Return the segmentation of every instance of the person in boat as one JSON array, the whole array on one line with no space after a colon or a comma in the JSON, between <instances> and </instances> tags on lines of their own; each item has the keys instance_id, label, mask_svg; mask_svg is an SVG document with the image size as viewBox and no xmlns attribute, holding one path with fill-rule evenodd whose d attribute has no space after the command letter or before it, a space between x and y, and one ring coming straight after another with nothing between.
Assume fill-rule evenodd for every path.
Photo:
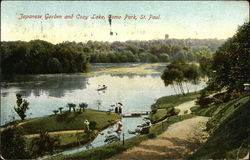
<instances>
[{"instance_id":1,"label":"person in boat","mask_svg":"<svg viewBox=\"0 0 250 160\"><path fill-rule=\"evenodd\" d=\"M102 85L98 85L97 91L98 89L98 91L107 89L107 86L105 85L100 86Z\"/></svg>"},{"instance_id":2,"label":"person in boat","mask_svg":"<svg viewBox=\"0 0 250 160\"><path fill-rule=\"evenodd\" d=\"M101 89L101 85L98 85L97 90L100 90Z\"/></svg>"}]
</instances>

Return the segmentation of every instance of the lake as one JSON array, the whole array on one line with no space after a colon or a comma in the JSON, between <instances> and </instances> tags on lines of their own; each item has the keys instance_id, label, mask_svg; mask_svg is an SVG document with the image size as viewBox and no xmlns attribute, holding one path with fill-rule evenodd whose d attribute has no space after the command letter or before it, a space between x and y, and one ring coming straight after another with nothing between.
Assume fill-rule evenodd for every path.
<instances>
[{"instance_id":1,"label":"lake","mask_svg":"<svg viewBox=\"0 0 250 160\"><path fill-rule=\"evenodd\" d=\"M107 111L110 107L118 102L122 102L124 106L123 113L129 113L137 111L147 111L157 98L164 96L176 94L171 86L165 87L163 82L160 77L167 64L162 63L152 64L142 64L127 63L123 64L94 64L90 72L88 73L62 74L22 75L18 76L10 82L1 87L1 125L5 124L13 120L13 117L19 119L13 108L16 104L16 93L21 93L25 99L27 99L30 104L27 113L27 118L39 117L53 114L52 111L62 107L67 110L66 103L73 103L78 104L84 102L88 104L88 108L103 110ZM191 87L191 91L202 89L206 84L203 82L196 87ZM98 85L105 85L109 87L104 91L97 91Z\"/></svg>"}]
</instances>

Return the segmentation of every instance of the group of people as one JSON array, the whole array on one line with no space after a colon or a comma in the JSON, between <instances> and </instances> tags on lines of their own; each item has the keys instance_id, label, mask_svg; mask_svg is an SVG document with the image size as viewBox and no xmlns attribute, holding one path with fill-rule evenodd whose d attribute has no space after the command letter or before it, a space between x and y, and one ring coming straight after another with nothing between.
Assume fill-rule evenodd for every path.
<instances>
[{"instance_id":1,"label":"group of people","mask_svg":"<svg viewBox=\"0 0 250 160\"><path fill-rule=\"evenodd\" d=\"M123 123L122 125L121 121L117 124L117 128L113 131L116 132L118 137L120 138L120 136L122 132L123 128ZM86 133L90 131L89 124L91 123L86 119L83 124L84 131L86 132Z\"/></svg>"},{"instance_id":2,"label":"group of people","mask_svg":"<svg viewBox=\"0 0 250 160\"><path fill-rule=\"evenodd\" d=\"M111 132L112 134L112 132L116 132L119 139L120 139L121 134L123 130L123 125L121 121L118 123L117 124L116 129ZM115 112L115 113L120 114L122 114L123 104L120 102L116 103L116 105L112 105L111 107L116 107L114 108ZM83 123L83 127L85 132L89 132L90 130L90 126L89 128L90 123L86 118Z\"/></svg>"},{"instance_id":3,"label":"group of people","mask_svg":"<svg viewBox=\"0 0 250 160\"><path fill-rule=\"evenodd\" d=\"M120 102L118 102L115 107L115 113L120 114L122 114L123 104Z\"/></svg>"}]
</instances>

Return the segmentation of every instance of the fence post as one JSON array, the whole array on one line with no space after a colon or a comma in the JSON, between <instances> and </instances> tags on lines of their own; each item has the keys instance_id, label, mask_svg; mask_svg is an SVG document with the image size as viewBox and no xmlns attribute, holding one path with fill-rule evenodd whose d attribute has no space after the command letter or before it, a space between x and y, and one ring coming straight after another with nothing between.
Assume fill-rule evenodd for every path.
<instances>
[{"instance_id":1,"label":"fence post","mask_svg":"<svg viewBox=\"0 0 250 160\"><path fill-rule=\"evenodd\" d=\"M123 134L123 147L124 145L124 132Z\"/></svg>"},{"instance_id":2,"label":"fence post","mask_svg":"<svg viewBox=\"0 0 250 160\"><path fill-rule=\"evenodd\" d=\"M163 129L164 125L163 127L163 121L161 124L162 133L163 131L164 127Z\"/></svg>"}]
</instances>

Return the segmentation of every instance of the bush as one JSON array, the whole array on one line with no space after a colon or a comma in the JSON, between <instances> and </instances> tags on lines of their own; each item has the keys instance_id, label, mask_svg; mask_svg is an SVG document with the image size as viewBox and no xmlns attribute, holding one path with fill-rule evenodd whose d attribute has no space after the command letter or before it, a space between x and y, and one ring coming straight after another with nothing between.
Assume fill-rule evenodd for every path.
<instances>
[{"instance_id":1,"label":"bush","mask_svg":"<svg viewBox=\"0 0 250 160\"><path fill-rule=\"evenodd\" d=\"M27 151L26 153L25 147L26 145L25 140L23 136L23 132L21 128L14 125L13 127L9 127L3 131L1 133L1 144L0 146L1 152L4 158L9 159L23 159L28 158Z\"/></svg>"},{"instance_id":2,"label":"bush","mask_svg":"<svg viewBox=\"0 0 250 160\"><path fill-rule=\"evenodd\" d=\"M222 98L214 98L211 100L215 103L213 104L220 104L224 102Z\"/></svg>"},{"instance_id":3,"label":"bush","mask_svg":"<svg viewBox=\"0 0 250 160\"><path fill-rule=\"evenodd\" d=\"M196 102L196 104L202 106L200 107L205 107L212 103L213 101L213 99L211 98L205 97L203 98L198 98Z\"/></svg>"},{"instance_id":4,"label":"bush","mask_svg":"<svg viewBox=\"0 0 250 160\"><path fill-rule=\"evenodd\" d=\"M58 137L53 137L48 134L48 132L42 131L40 131L39 137L34 138L31 143L31 147L30 149L35 157L35 155L42 155L47 152L51 153L52 154L56 146L59 146L60 143Z\"/></svg>"},{"instance_id":5,"label":"bush","mask_svg":"<svg viewBox=\"0 0 250 160\"><path fill-rule=\"evenodd\" d=\"M149 136L147 137L151 139L156 137L156 135L152 133L150 133L146 136Z\"/></svg>"},{"instance_id":6,"label":"bush","mask_svg":"<svg viewBox=\"0 0 250 160\"><path fill-rule=\"evenodd\" d=\"M89 126L91 130L92 130L96 129L97 123L94 121L90 121L90 122Z\"/></svg>"},{"instance_id":7,"label":"bush","mask_svg":"<svg viewBox=\"0 0 250 160\"><path fill-rule=\"evenodd\" d=\"M172 108L168 108L167 111L167 117L174 116L174 115L178 115L180 111L179 109L175 109L173 106Z\"/></svg>"},{"instance_id":8,"label":"bush","mask_svg":"<svg viewBox=\"0 0 250 160\"><path fill-rule=\"evenodd\" d=\"M230 99L235 99L240 97L241 95L241 93L236 90L233 90L230 94Z\"/></svg>"}]
</instances>

